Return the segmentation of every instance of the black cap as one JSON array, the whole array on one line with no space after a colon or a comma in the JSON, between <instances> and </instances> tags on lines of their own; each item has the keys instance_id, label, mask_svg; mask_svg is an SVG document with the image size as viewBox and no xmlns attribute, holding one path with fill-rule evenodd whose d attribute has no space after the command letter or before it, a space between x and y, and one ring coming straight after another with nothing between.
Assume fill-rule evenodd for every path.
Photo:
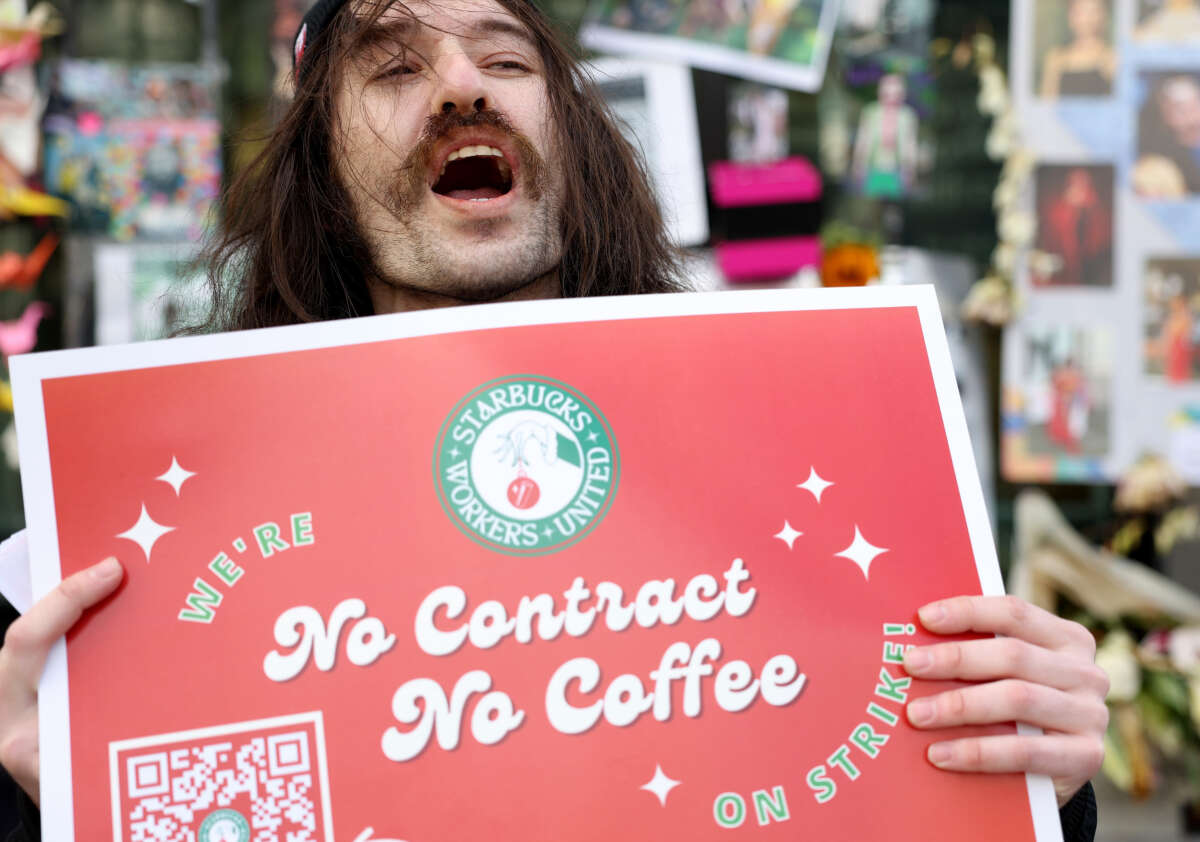
<instances>
[{"instance_id":1,"label":"black cap","mask_svg":"<svg viewBox=\"0 0 1200 842\"><path fill-rule=\"evenodd\" d=\"M347 0L318 0L305 15L295 38L293 48L293 73L299 77L302 58L308 47L313 44Z\"/></svg>"}]
</instances>

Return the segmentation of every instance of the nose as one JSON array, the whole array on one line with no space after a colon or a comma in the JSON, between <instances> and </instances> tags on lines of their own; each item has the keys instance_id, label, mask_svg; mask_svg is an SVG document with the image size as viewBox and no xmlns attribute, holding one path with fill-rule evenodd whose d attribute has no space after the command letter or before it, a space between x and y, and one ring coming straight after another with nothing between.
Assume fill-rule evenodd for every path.
<instances>
[{"instance_id":1,"label":"nose","mask_svg":"<svg viewBox=\"0 0 1200 842\"><path fill-rule=\"evenodd\" d=\"M431 113L441 112L446 113L457 110L463 113L482 110L488 107L484 77L471 58L460 50L456 50L443 56L437 64L438 83L431 101Z\"/></svg>"}]
</instances>

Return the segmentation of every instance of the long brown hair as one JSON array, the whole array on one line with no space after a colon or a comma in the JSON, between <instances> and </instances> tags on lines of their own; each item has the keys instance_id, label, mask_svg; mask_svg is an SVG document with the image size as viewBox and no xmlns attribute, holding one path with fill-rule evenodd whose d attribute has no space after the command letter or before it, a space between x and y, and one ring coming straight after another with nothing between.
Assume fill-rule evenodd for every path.
<instances>
[{"instance_id":1,"label":"long brown hair","mask_svg":"<svg viewBox=\"0 0 1200 842\"><path fill-rule=\"evenodd\" d=\"M363 0L347 3L305 53L293 101L256 160L232 183L223 197L221 231L204 252L214 299L208 329L245 329L372 314L367 282L374 272L370 250L359 231L347 192L337 177L332 143L336 124L335 101L346 64L381 15L391 7L406 8L397 0ZM562 207L563 258L558 270L564 297L677 291L681 288L679 255L671 244L640 157L623 138L607 106L546 18L529 0L496 0L527 28L540 50L551 112L564 165Z\"/></svg>"}]
</instances>

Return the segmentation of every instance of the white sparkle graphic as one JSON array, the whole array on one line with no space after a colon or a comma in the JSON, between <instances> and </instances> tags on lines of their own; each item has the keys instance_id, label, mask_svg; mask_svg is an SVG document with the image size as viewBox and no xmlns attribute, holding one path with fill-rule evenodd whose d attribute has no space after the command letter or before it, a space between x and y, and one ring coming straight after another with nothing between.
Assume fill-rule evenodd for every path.
<instances>
[{"instance_id":1,"label":"white sparkle graphic","mask_svg":"<svg viewBox=\"0 0 1200 842\"><path fill-rule=\"evenodd\" d=\"M888 551L887 549L875 546L869 543L863 536L856 524L854 540L846 550L835 554L836 556L846 558L859 566L864 574L865 579L869 580L869 568L872 561L880 555Z\"/></svg>"},{"instance_id":2,"label":"white sparkle graphic","mask_svg":"<svg viewBox=\"0 0 1200 842\"><path fill-rule=\"evenodd\" d=\"M152 549L157 540L168 532L173 531L175 527L166 526L156 523L149 515L143 502L141 509L141 513L136 523L128 530L117 535L118 538L125 538L138 544L143 550L149 564Z\"/></svg>"},{"instance_id":3,"label":"white sparkle graphic","mask_svg":"<svg viewBox=\"0 0 1200 842\"><path fill-rule=\"evenodd\" d=\"M815 467L810 469L810 474L808 479L803 483L796 486L808 491L813 494L819 504L820 503L823 492L834 483L825 480L816 472Z\"/></svg>"},{"instance_id":4,"label":"white sparkle graphic","mask_svg":"<svg viewBox=\"0 0 1200 842\"><path fill-rule=\"evenodd\" d=\"M195 472L191 472L186 470L180 466L175 456L173 456L170 468L163 474L157 477L156 480L165 482L173 488L178 497L180 494L181 488L186 480L196 475Z\"/></svg>"},{"instance_id":5,"label":"white sparkle graphic","mask_svg":"<svg viewBox=\"0 0 1200 842\"><path fill-rule=\"evenodd\" d=\"M786 543L790 551L794 548L794 543L797 537L801 537L803 533L794 529L790 526L789 522L785 520L783 528L781 531L773 536Z\"/></svg>"},{"instance_id":6,"label":"white sparkle graphic","mask_svg":"<svg viewBox=\"0 0 1200 842\"><path fill-rule=\"evenodd\" d=\"M661 805L665 807L667 794L682 782L671 779L664 774L660 765L656 765L656 770L654 775L650 781L639 788L654 794L659 800Z\"/></svg>"}]
</instances>

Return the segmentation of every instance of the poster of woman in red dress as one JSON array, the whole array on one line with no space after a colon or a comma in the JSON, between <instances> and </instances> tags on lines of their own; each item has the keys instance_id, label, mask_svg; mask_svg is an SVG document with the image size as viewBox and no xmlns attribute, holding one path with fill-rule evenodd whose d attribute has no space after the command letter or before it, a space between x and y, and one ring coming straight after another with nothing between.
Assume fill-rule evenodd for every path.
<instances>
[{"instance_id":1,"label":"poster of woman in red dress","mask_svg":"<svg viewBox=\"0 0 1200 842\"><path fill-rule=\"evenodd\" d=\"M1200 258L1153 258L1148 260L1143 274L1145 293L1145 333L1144 356L1146 374L1163 376L1169 384L1183 384L1196 379L1200 374L1197 370L1197 311L1200 306Z\"/></svg>"},{"instance_id":2,"label":"poster of woman in red dress","mask_svg":"<svg viewBox=\"0 0 1200 842\"><path fill-rule=\"evenodd\" d=\"M1006 410L1006 447L1031 459L1084 460L1089 464L1107 456L1110 449L1113 353L1112 335L1103 328L1050 324L1031 328L1025 333L1021 382L1011 389L1010 410Z\"/></svg>"},{"instance_id":3,"label":"poster of woman in red dress","mask_svg":"<svg viewBox=\"0 0 1200 842\"><path fill-rule=\"evenodd\" d=\"M1045 274L1034 273L1033 282L1040 286L1113 286L1113 167L1105 165L1051 165L1039 167L1037 174L1037 203L1040 228L1038 248L1059 258L1056 272Z\"/></svg>"},{"instance_id":4,"label":"poster of woman in red dress","mask_svg":"<svg viewBox=\"0 0 1200 842\"><path fill-rule=\"evenodd\" d=\"M1086 433L1089 407L1086 379L1074 359L1068 358L1064 363L1056 368L1051 377L1053 396L1052 416L1046 428L1050 439L1069 453L1079 453L1082 436Z\"/></svg>"}]
</instances>

